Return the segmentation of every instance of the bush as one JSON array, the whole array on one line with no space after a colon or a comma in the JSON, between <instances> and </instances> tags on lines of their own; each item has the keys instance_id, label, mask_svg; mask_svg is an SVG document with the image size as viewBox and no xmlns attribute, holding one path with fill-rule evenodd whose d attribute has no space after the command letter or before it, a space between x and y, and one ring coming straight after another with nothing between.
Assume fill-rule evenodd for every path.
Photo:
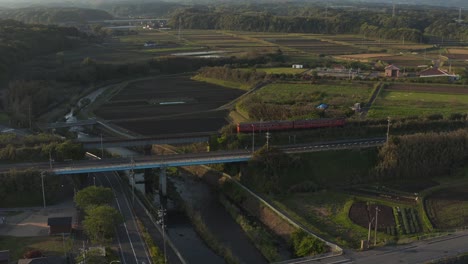
<instances>
[{"instance_id":1,"label":"bush","mask_svg":"<svg viewBox=\"0 0 468 264\"><path fill-rule=\"evenodd\" d=\"M296 230L291 236L291 238L294 254L299 257L304 257L324 253L328 250L324 242L308 234L301 230Z\"/></svg>"}]
</instances>

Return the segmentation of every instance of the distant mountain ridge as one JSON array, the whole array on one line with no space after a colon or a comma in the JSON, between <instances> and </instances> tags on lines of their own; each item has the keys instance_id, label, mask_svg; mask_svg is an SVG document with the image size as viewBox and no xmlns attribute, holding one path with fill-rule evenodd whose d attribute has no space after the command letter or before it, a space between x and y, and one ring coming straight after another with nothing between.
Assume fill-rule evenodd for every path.
<instances>
[{"instance_id":1,"label":"distant mountain ridge","mask_svg":"<svg viewBox=\"0 0 468 264\"><path fill-rule=\"evenodd\" d=\"M87 21L110 19L114 17L105 11L93 9L70 7L28 7L30 8L7 9L0 11L0 19L12 19L26 23L45 24L55 24L78 23L83 23Z\"/></svg>"}]
</instances>

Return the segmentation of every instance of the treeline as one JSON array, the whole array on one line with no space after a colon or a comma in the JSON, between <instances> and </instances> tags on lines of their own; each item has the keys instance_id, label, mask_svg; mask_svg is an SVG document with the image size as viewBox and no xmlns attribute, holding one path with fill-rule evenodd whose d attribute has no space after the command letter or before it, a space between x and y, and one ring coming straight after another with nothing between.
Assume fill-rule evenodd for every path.
<instances>
[{"instance_id":1,"label":"treeline","mask_svg":"<svg viewBox=\"0 0 468 264\"><path fill-rule=\"evenodd\" d=\"M71 159L74 160L79 160L84 158L84 151L81 144L73 142L69 140L64 140L54 136L49 136L42 134L35 136L28 136L24 138L19 138L15 136L6 134L8 135L1 135L0 138L1 145L0 152L0 161L45 161L51 158L55 161L62 161Z\"/></svg>"},{"instance_id":2,"label":"treeline","mask_svg":"<svg viewBox=\"0 0 468 264\"><path fill-rule=\"evenodd\" d=\"M236 8L221 7L192 7L178 10L172 13L169 23L173 27L181 27L187 29L210 29L244 31L265 32L289 32L323 34L362 34L369 37L403 41L426 42L433 40L430 36L449 38L459 40L465 40L468 36L468 32L465 25L455 21L457 14L449 10L408 8L403 10L399 10L395 17L390 12L384 13L373 10L351 10L329 8L325 11L323 7L313 6L306 7L292 6L287 12L267 6L262 9L257 5L251 6L236 6Z\"/></svg>"},{"instance_id":3,"label":"treeline","mask_svg":"<svg viewBox=\"0 0 468 264\"><path fill-rule=\"evenodd\" d=\"M44 8L36 7L32 8L7 9L0 11L0 19L11 19L31 24L53 24L76 23L84 23L91 21L113 19L113 16L102 10L82 8L62 7L50 7Z\"/></svg>"},{"instance_id":4,"label":"treeline","mask_svg":"<svg viewBox=\"0 0 468 264\"><path fill-rule=\"evenodd\" d=\"M385 39L391 39L403 41L414 42L423 42L423 33L417 29L407 28L391 28L381 27L364 23L360 28L360 34L366 37L380 38Z\"/></svg>"},{"instance_id":5,"label":"treeline","mask_svg":"<svg viewBox=\"0 0 468 264\"><path fill-rule=\"evenodd\" d=\"M379 154L380 161L376 169L376 176L380 179L391 179L395 180L412 178L419 179L428 179L432 177L438 177L450 175L461 167L467 165L468 153L468 131L466 129L445 133L430 133L409 135L394 137L380 149Z\"/></svg>"},{"instance_id":6,"label":"treeline","mask_svg":"<svg viewBox=\"0 0 468 264\"><path fill-rule=\"evenodd\" d=\"M37 56L60 51L73 48L78 46L85 41L87 41L87 35L78 31L76 28L38 25L29 25L12 20L0 20L0 77L5 77L13 66Z\"/></svg>"},{"instance_id":7,"label":"treeline","mask_svg":"<svg viewBox=\"0 0 468 264\"><path fill-rule=\"evenodd\" d=\"M18 193L29 196L25 200L30 200L29 203L25 201L21 201L28 203L28 204L20 204L23 206L35 206L39 204L29 204L33 202L37 200L42 201L41 176L41 172L31 170L20 172L13 170L8 173L0 174L0 203L2 207L12 206L7 201L17 204L22 202L14 201L8 201L12 199L8 197L12 196L17 197ZM47 202L56 197L56 191L60 189L61 178L54 175L46 175L44 178L44 189Z\"/></svg>"},{"instance_id":8,"label":"treeline","mask_svg":"<svg viewBox=\"0 0 468 264\"><path fill-rule=\"evenodd\" d=\"M250 84L252 85L256 83L260 82L264 80L267 74L264 72L258 72L254 70L246 69L248 70L236 69L226 66L222 67L218 66L216 67L204 67L199 70L198 74L203 77L220 79L230 81L236 82L244 84Z\"/></svg>"}]
</instances>

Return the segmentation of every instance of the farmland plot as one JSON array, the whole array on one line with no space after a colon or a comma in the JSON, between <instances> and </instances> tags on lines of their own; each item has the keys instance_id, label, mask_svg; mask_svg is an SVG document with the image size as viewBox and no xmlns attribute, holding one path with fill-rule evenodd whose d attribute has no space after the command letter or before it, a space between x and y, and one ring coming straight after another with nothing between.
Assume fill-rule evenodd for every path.
<instances>
[{"instance_id":1,"label":"farmland plot","mask_svg":"<svg viewBox=\"0 0 468 264\"><path fill-rule=\"evenodd\" d=\"M448 229L459 228L468 226L468 192L466 186L462 186L441 190L433 194L426 198L425 203L427 213L431 221L435 228L444 229Z\"/></svg>"},{"instance_id":2,"label":"farmland plot","mask_svg":"<svg viewBox=\"0 0 468 264\"><path fill-rule=\"evenodd\" d=\"M331 42L323 41L318 39L308 38L302 38L299 37L295 38L283 38L273 39L269 38L265 40L278 45L299 50L310 53L319 54L329 55L348 54L358 53L362 51L361 49L353 47L354 46L343 45Z\"/></svg>"},{"instance_id":3,"label":"farmland plot","mask_svg":"<svg viewBox=\"0 0 468 264\"><path fill-rule=\"evenodd\" d=\"M368 117L376 118L395 117L416 116L432 114L439 114L448 115L451 113L464 113L468 107L468 94L457 94L429 92L405 91L395 91L391 90L382 90L369 112Z\"/></svg>"},{"instance_id":4,"label":"farmland plot","mask_svg":"<svg viewBox=\"0 0 468 264\"><path fill-rule=\"evenodd\" d=\"M95 112L101 118L112 121L117 124L144 135L167 133L215 131L226 123L225 118L228 113L215 111L219 107L240 96L243 92L242 90L226 88L208 83L194 81L186 77L162 77L153 79L131 83L108 101L99 107Z\"/></svg>"},{"instance_id":5,"label":"farmland plot","mask_svg":"<svg viewBox=\"0 0 468 264\"><path fill-rule=\"evenodd\" d=\"M379 211L378 216L378 230L385 232L390 235L395 235L395 222L392 208L388 206L375 204L369 205L364 202L355 202L351 207L349 213L349 218L356 224L366 228L368 227L370 222L371 222L372 227L375 227L376 208L377 206Z\"/></svg>"}]
</instances>

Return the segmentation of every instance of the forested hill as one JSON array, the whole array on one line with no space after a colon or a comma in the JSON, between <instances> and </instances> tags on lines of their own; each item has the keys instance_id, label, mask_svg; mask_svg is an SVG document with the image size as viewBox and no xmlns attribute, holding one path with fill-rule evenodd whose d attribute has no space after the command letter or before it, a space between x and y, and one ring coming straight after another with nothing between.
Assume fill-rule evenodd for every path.
<instances>
[{"instance_id":1,"label":"forested hill","mask_svg":"<svg viewBox=\"0 0 468 264\"><path fill-rule=\"evenodd\" d=\"M102 10L79 8L42 8L36 7L38 8L30 8L8 9L0 11L0 19L14 19L25 23L46 24L56 24L77 23L81 23L89 21L112 19L113 16Z\"/></svg>"},{"instance_id":2,"label":"forested hill","mask_svg":"<svg viewBox=\"0 0 468 264\"><path fill-rule=\"evenodd\" d=\"M83 41L87 39L87 35L78 31L76 28L40 25L32 25L12 20L0 20L0 77L4 77L12 66L20 62L25 61L37 56L72 48L79 45Z\"/></svg>"}]
</instances>

